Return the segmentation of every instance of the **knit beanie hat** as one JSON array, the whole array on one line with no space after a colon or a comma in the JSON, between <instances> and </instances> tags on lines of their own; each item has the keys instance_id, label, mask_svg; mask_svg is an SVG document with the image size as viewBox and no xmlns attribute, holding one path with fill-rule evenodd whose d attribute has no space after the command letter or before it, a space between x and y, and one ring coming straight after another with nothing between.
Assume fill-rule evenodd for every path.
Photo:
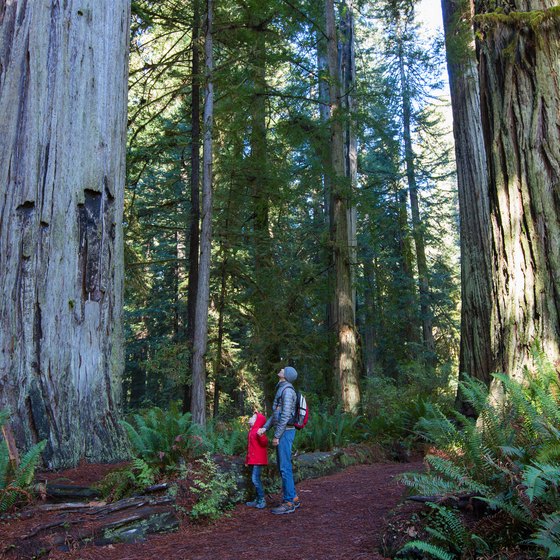
<instances>
[{"instance_id":1,"label":"knit beanie hat","mask_svg":"<svg viewBox=\"0 0 560 560\"><path fill-rule=\"evenodd\" d=\"M287 382L293 383L296 380L298 375L297 371L292 367L287 365L284 369L284 376Z\"/></svg>"}]
</instances>

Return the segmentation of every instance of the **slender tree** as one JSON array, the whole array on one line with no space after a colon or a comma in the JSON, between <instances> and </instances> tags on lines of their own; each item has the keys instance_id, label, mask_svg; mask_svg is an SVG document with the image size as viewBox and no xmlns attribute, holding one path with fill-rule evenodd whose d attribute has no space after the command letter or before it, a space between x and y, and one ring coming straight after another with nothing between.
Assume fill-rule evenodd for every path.
<instances>
[{"instance_id":1,"label":"slender tree","mask_svg":"<svg viewBox=\"0 0 560 560\"><path fill-rule=\"evenodd\" d=\"M124 187L128 45L130 2L126 0L101 0L87 3L11 2L2 4L0 35L0 100L2 149L0 153L0 332L0 408L8 407L12 413L12 423L17 442L22 448L44 439L48 440L44 458L49 468L75 464L82 458L106 462L123 456L124 447L117 421L117 407L123 358L121 323L123 287L123 257L122 220Z\"/></svg>"},{"instance_id":2,"label":"slender tree","mask_svg":"<svg viewBox=\"0 0 560 560\"><path fill-rule=\"evenodd\" d=\"M342 9L340 25L340 37L341 83L343 87L341 104L344 110L346 117L344 129L344 146L345 174L349 181L351 191L348 207L348 237L352 293L352 299L355 315L356 307L355 268L357 257L357 216L356 207L353 201L353 193L357 187L358 173L357 141L355 95L356 89L355 44L354 14L352 2L345 2Z\"/></svg>"},{"instance_id":3,"label":"slender tree","mask_svg":"<svg viewBox=\"0 0 560 560\"><path fill-rule=\"evenodd\" d=\"M199 271L199 284L197 292L193 357L191 411L194 422L202 425L206 424L206 377L205 358L207 347L207 339L210 281L211 247L212 239L212 193L213 131L214 98L213 75L213 0L206 0L205 40L204 44L205 60L205 91L203 125L203 166L201 232Z\"/></svg>"},{"instance_id":4,"label":"slender tree","mask_svg":"<svg viewBox=\"0 0 560 560\"><path fill-rule=\"evenodd\" d=\"M199 260L198 262L200 234L200 75L200 0L194 0L193 7L192 56L191 114L191 139L190 180L191 206L189 236L189 266L187 300L187 342L190 349L189 368L192 372L192 351L194 343L197 292L199 277L198 272ZM190 407L191 391L190 383L186 382L184 387L183 410L187 411Z\"/></svg>"},{"instance_id":5,"label":"slender tree","mask_svg":"<svg viewBox=\"0 0 560 560\"><path fill-rule=\"evenodd\" d=\"M490 343L492 295L491 274L491 238L487 170L480 111L480 96L471 9L468 0L442 0L442 5L450 89L452 105L460 215L461 263L461 334L459 368L460 380L465 374L489 382L494 366ZM459 392L457 406L467 412L463 403Z\"/></svg>"},{"instance_id":6,"label":"slender tree","mask_svg":"<svg viewBox=\"0 0 560 560\"><path fill-rule=\"evenodd\" d=\"M432 311L430 306L429 281L429 274L426 256L426 247L423 222L420 212L415 156L412 144L412 96L405 52L405 43L408 32L406 27L413 13L409 5L404 7L404 14L400 14L400 8L395 8L396 28L397 60L400 84L404 153L404 159L412 220L412 232L416 253L416 262L418 273L418 285L420 300L420 309L422 328L422 338L426 351L433 357L435 348L434 344L432 320ZM410 15L405 14L408 10Z\"/></svg>"}]
</instances>

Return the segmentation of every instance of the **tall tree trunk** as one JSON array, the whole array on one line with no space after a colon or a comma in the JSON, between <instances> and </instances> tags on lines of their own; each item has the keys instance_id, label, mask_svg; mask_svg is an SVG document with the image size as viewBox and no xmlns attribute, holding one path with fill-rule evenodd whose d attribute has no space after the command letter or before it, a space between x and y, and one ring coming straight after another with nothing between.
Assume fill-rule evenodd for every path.
<instances>
[{"instance_id":1,"label":"tall tree trunk","mask_svg":"<svg viewBox=\"0 0 560 560\"><path fill-rule=\"evenodd\" d=\"M331 192L330 153L329 137L324 131L328 126L330 111L329 102L330 98L328 77L329 73L328 67L326 38L320 29L317 33L317 59L318 81L319 113L321 125L321 140L324 136L324 142L319 142L320 155L323 167L322 179L324 208L324 216L325 232L332 220L330 202ZM334 322L334 301L330 295L334 292L334 268L329 265L327 275L327 292L330 298L325 307L325 328L328 344L328 364L334 364L335 356L335 340L332 334L335 327ZM325 367L324 380L326 394L335 397L335 385L332 373ZM325 252L323 256L326 265L332 261L332 250L330 243L325 245ZM322 27L324 27L324 21L322 21Z\"/></svg>"},{"instance_id":2,"label":"tall tree trunk","mask_svg":"<svg viewBox=\"0 0 560 560\"><path fill-rule=\"evenodd\" d=\"M214 379L213 416L215 419L219 414L219 399L222 388L223 352L224 328L224 313L227 290L229 244L228 233L230 230L230 221L232 202L232 195L233 187L230 183L225 214L224 227L226 237L221 239L220 243L221 265L220 270L221 281L220 294L218 304L218 333L216 345L216 356L213 369ZM239 148L239 157L241 157L242 150Z\"/></svg>"},{"instance_id":3,"label":"tall tree trunk","mask_svg":"<svg viewBox=\"0 0 560 560\"><path fill-rule=\"evenodd\" d=\"M420 340L416 308L417 308L416 292L413 268L413 251L408 218L407 201L407 193L400 180L393 183L398 226L397 231L398 240L399 274L398 282L399 300L403 310L403 317L402 334L405 342L419 344ZM406 360L414 358L406 355ZM405 354L409 354L408 345Z\"/></svg>"},{"instance_id":4,"label":"tall tree trunk","mask_svg":"<svg viewBox=\"0 0 560 560\"><path fill-rule=\"evenodd\" d=\"M205 50L205 82L203 156L202 213L199 272L199 280L196 304L195 326L193 355L191 412L194 423L206 425L206 380L205 357L207 346L207 338L210 280L212 227L212 168L213 156L212 152L213 110L214 93L213 88L213 38L212 34L213 10L213 0L206 0L206 23L204 52Z\"/></svg>"},{"instance_id":5,"label":"tall tree trunk","mask_svg":"<svg viewBox=\"0 0 560 560\"><path fill-rule=\"evenodd\" d=\"M219 400L221 387L222 369L222 357L224 333L224 314L227 285L227 265L228 259L224 245L222 243L221 251L222 255L221 272L221 283L219 300L218 305L218 333L216 347L216 356L214 364L214 384L213 407L213 417L216 418L219 413ZM227 223L226 230L227 232Z\"/></svg>"},{"instance_id":6,"label":"tall tree trunk","mask_svg":"<svg viewBox=\"0 0 560 560\"><path fill-rule=\"evenodd\" d=\"M332 174L331 205L332 220L331 225L331 240L333 247L335 278L334 303L336 336L337 340L334 368L335 378L339 388L339 397L345 411L357 412L360 400L357 346L358 342L352 298L351 265L348 238L348 201L350 197L349 183L345 178L343 132L343 121L340 104L341 95L340 90L336 27L333 0L325 0L325 13L327 41L327 53L330 81L329 79L331 137L330 141L331 153L330 170Z\"/></svg>"},{"instance_id":7,"label":"tall tree trunk","mask_svg":"<svg viewBox=\"0 0 560 560\"><path fill-rule=\"evenodd\" d=\"M466 375L480 379L489 384L494 367L490 342L492 289L491 280L491 240L487 169L480 113L480 101L477 65L469 0L442 0L448 71L452 105L460 215L461 263L461 335L459 369L460 381ZM458 392L456 406L464 412L469 413L460 393Z\"/></svg>"},{"instance_id":8,"label":"tall tree trunk","mask_svg":"<svg viewBox=\"0 0 560 560\"><path fill-rule=\"evenodd\" d=\"M186 336L189 349L189 360L188 369L185 373L185 381L183 397L183 411L186 412L190 408L191 392L191 385L187 378L192 371L192 352L194 344L195 319L198 283L199 279L199 249L200 227L200 203L199 196L200 174L200 47L199 42L200 32L200 0L193 0L192 59L191 115L191 163L190 186L191 196L189 242L189 267L187 297L187 325Z\"/></svg>"},{"instance_id":9,"label":"tall tree trunk","mask_svg":"<svg viewBox=\"0 0 560 560\"><path fill-rule=\"evenodd\" d=\"M426 258L423 226L420 213L414 156L411 133L412 115L412 107L406 72L402 40L399 36L399 62L400 84L402 100L403 134L405 153L405 160L407 181L411 207L412 223L412 233L415 245L418 274L418 280L423 341L424 347L433 359L435 348L434 343L432 321L432 312L430 304L428 267Z\"/></svg>"},{"instance_id":10,"label":"tall tree trunk","mask_svg":"<svg viewBox=\"0 0 560 560\"><path fill-rule=\"evenodd\" d=\"M357 151L357 142L354 99L356 80L354 35L354 21L352 5L345 2L343 8L340 25L341 33L341 44L340 48L341 60L341 82L343 86L342 104L346 117L344 131L344 142L345 174L349 180L351 192L347 211L349 252L351 267L352 302L355 315L356 307L356 293L354 267L357 260L357 213L352 194L357 187L358 170Z\"/></svg>"},{"instance_id":11,"label":"tall tree trunk","mask_svg":"<svg viewBox=\"0 0 560 560\"><path fill-rule=\"evenodd\" d=\"M557 1L553 0L499 0L492 4L500 12L490 12L487 1L476 0L475 8L478 44L482 125L488 162L493 264L493 352L497 369L515 377L522 377L524 366L532 367L531 344L538 340L551 361L560 369L560 131L557 121L560 110L560 38Z\"/></svg>"},{"instance_id":12,"label":"tall tree trunk","mask_svg":"<svg viewBox=\"0 0 560 560\"><path fill-rule=\"evenodd\" d=\"M123 361L122 327L123 267L122 217L125 168L129 2L124 0L86 0L79 2L4 2L0 10L0 136L3 142L0 163L0 408L9 407L12 413L12 425L18 445L23 448L46 438L45 462L51 468L74 465L82 458L98 461L112 461L126 453L116 415Z\"/></svg>"},{"instance_id":13,"label":"tall tree trunk","mask_svg":"<svg viewBox=\"0 0 560 560\"><path fill-rule=\"evenodd\" d=\"M378 312L375 289L376 281L376 263L371 260L371 258L366 257L364 264L364 274L365 286L364 290L365 308L365 323L363 329L364 341L362 353L363 353L363 360L365 367L365 373L367 377L373 377L375 373L377 361L376 337L377 317Z\"/></svg>"}]
</instances>

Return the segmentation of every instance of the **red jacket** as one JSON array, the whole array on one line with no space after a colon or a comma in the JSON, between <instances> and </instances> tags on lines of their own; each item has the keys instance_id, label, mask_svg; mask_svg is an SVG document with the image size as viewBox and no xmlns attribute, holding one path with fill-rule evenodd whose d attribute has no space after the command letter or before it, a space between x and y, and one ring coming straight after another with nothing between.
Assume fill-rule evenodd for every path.
<instances>
[{"instance_id":1,"label":"red jacket","mask_svg":"<svg viewBox=\"0 0 560 560\"><path fill-rule=\"evenodd\" d=\"M248 433L248 446L245 464L250 465L268 465L268 460L267 451L268 439L265 434L261 435L257 434L258 429L264 426L266 419L262 414L257 413L257 417L255 422Z\"/></svg>"}]
</instances>

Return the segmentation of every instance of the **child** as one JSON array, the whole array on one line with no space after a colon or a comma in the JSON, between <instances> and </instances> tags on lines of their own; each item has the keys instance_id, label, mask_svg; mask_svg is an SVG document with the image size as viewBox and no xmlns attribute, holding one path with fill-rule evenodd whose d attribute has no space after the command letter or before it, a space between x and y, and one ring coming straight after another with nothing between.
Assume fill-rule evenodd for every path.
<instances>
[{"instance_id":1,"label":"child","mask_svg":"<svg viewBox=\"0 0 560 560\"><path fill-rule=\"evenodd\" d=\"M255 487L258 497L254 500L246 503L247 506L262 509L266 507L264 495L264 489L261 480L261 476L262 466L268 464L267 449L268 440L266 435L258 435L258 430L263 427L266 421L266 417L256 411L249 420L250 429L248 435L248 449L245 464L252 465L252 481Z\"/></svg>"}]
</instances>

